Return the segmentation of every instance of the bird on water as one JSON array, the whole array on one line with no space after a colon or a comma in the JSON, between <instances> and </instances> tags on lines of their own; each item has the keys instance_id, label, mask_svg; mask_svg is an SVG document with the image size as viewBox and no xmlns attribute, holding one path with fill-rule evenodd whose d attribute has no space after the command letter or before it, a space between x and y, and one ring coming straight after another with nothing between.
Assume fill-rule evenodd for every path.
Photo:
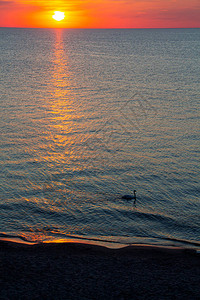
<instances>
[{"instance_id":1,"label":"bird on water","mask_svg":"<svg viewBox=\"0 0 200 300\"><path fill-rule=\"evenodd\" d=\"M136 190L134 190L134 195L124 195L123 194L122 199L128 200L130 200L134 199L134 204L136 201Z\"/></svg>"}]
</instances>

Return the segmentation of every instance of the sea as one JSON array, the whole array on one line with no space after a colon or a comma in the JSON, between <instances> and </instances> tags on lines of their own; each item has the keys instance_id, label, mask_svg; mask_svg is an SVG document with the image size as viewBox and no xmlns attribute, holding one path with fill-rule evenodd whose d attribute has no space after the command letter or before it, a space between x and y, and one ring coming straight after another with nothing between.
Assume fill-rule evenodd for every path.
<instances>
[{"instance_id":1,"label":"sea","mask_svg":"<svg viewBox=\"0 0 200 300\"><path fill-rule=\"evenodd\" d=\"M148 245L200 249L200 166L199 162L200 122L199 106L200 94L200 29L46 29L0 28L0 136L0 239L17 240L30 243L78 241L106 245L110 247L121 247L125 245ZM124 195L133 195L136 190L136 198L129 200L123 198Z\"/></svg>"}]
</instances>

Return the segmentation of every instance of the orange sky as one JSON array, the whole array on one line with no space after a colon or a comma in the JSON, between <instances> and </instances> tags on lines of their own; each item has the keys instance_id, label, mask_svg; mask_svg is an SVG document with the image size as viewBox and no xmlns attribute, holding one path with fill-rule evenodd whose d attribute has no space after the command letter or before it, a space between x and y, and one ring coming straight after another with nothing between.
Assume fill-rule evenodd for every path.
<instances>
[{"instance_id":1,"label":"orange sky","mask_svg":"<svg viewBox=\"0 0 200 300\"><path fill-rule=\"evenodd\" d=\"M30 27L53 28L57 27L68 28L153 28L200 27L200 0L81 0L6 0L0 0L0 27ZM61 11L65 12L66 17L64 21L58 22L52 19L53 11Z\"/></svg>"}]
</instances>

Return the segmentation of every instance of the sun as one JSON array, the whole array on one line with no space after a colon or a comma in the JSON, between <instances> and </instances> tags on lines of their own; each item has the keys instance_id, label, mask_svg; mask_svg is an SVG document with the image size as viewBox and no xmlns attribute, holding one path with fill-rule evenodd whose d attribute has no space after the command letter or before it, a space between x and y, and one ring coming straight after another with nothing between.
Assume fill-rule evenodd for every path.
<instances>
[{"instance_id":1,"label":"sun","mask_svg":"<svg viewBox=\"0 0 200 300\"><path fill-rule=\"evenodd\" d=\"M57 21L60 21L64 19L65 17L65 13L64 12L56 11L55 11L53 16L51 17Z\"/></svg>"}]
</instances>

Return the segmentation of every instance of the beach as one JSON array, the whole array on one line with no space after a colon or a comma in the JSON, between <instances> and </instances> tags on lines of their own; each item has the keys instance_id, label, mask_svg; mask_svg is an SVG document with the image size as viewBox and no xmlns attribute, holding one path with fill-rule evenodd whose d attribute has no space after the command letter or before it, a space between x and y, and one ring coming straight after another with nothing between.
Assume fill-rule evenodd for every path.
<instances>
[{"instance_id":1,"label":"beach","mask_svg":"<svg viewBox=\"0 0 200 300\"><path fill-rule=\"evenodd\" d=\"M97 245L74 243L47 243L32 245L28 245L7 241L0 241L0 254L1 290L0 299L194 299L199 299L200 265L200 255L194 250L189 249L140 246L130 246L118 249L111 249Z\"/></svg>"}]
</instances>

